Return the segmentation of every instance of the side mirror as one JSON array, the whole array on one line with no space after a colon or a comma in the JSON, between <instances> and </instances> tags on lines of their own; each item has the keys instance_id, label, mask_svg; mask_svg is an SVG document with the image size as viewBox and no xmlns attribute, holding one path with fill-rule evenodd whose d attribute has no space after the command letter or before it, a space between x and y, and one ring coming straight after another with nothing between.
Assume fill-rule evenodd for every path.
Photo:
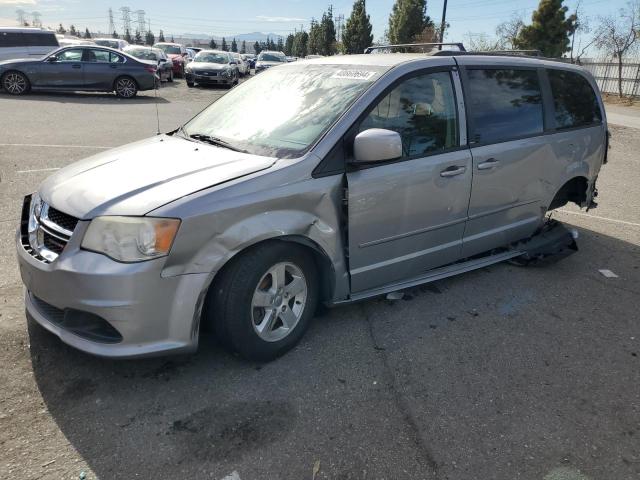
<instances>
[{"instance_id":1,"label":"side mirror","mask_svg":"<svg viewBox=\"0 0 640 480\"><path fill-rule=\"evenodd\" d=\"M167 61L168 60L164 58L161 58L158 60L158 64L166 63Z\"/></svg>"},{"instance_id":2,"label":"side mirror","mask_svg":"<svg viewBox=\"0 0 640 480\"><path fill-rule=\"evenodd\" d=\"M57 57L55 56L51 56L49 57L48 57L46 61L52 63L52 62L56 62L57 61Z\"/></svg>"},{"instance_id":3,"label":"side mirror","mask_svg":"<svg viewBox=\"0 0 640 480\"><path fill-rule=\"evenodd\" d=\"M389 130L373 128L363 131L356 136L354 142L354 151L355 163L363 163L387 161L402 157L402 141L400 136L397 132Z\"/></svg>"}]
</instances>

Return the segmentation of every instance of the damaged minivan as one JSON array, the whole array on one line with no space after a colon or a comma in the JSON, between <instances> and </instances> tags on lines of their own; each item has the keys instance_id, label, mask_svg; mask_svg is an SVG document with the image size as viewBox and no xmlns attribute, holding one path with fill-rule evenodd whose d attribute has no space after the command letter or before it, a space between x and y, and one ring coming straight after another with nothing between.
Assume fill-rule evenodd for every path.
<instances>
[{"instance_id":1,"label":"damaged minivan","mask_svg":"<svg viewBox=\"0 0 640 480\"><path fill-rule=\"evenodd\" d=\"M49 177L24 202L17 244L27 315L71 346L96 355L123 358L196 350L201 330L209 327L222 344L248 359L270 360L286 352L302 338L319 303L335 305L356 301L512 259L525 260L576 248L570 231L548 221L548 212L571 202L585 208L595 206L596 180L607 153L607 126L601 98L592 76L580 67L539 58L442 52L435 54L369 54L323 58L275 67L231 90L177 130L105 152L70 165Z\"/></svg>"}]
</instances>

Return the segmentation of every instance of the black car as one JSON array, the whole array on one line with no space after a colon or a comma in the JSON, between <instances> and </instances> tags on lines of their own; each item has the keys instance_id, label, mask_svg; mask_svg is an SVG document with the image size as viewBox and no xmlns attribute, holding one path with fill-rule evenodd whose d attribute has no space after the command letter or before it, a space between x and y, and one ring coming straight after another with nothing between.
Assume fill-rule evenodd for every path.
<instances>
[{"instance_id":1,"label":"black car","mask_svg":"<svg viewBox=\"0 0 640 480\"><path fill-rule=\"evenodd\" d=\"M141 61L157 66L157 74L160 80L163 81L173 82L174 80L173 66L164 52L159 49L151 47L134 45L129 45L122 50L127 54L132 56Z\"/></svg>"},{"instance_id":2,"label":"black car","mask_svg":"<svg viewBox=\"0 0 640 480\"><path fill-rule=\"evenodd\" d=\"M9 60L0 63L0 83L6 92L13 95L21 95L33 90L101 91L108 92L114 91L120 98L133 98L138 91L155 89L156 83L156 66L139 60L127 54L110 48L93 46L71 46L58 49L40 59Z\"/></svg>"},{"instance_id":3,"label":"black car","mask_svg":"<svg viewBox=\"0 0 640 480\"><path fill-rule=\"evenodd\" d=\"M232 86L238 83L239 79L239 72L237 63L230 53L225 51L209 50L201 50L195 57L193 61L189 63L185 69L186 80L188 87L193 87L196 83L199 84Z\"/></svg>"}]
</instances>

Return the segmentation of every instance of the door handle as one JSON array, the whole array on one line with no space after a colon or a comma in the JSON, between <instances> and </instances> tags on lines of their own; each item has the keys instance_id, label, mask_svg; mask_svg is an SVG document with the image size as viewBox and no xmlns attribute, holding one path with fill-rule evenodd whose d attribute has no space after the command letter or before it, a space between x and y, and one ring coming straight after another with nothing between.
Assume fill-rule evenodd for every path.
<instances>
[{"instance_id":1,"label":"door handle","mask_svg":"<svg viewBox=\"0 0 640 480\"><path fill-rule=\"evenodd\" d=\"M113 69L117 68L117 66L113 64L108 65L111 66L109 67Z\"/></svg>"},{"instance_id":2,"label":"door handle","mask_svg":"<svg viewBox=\"0 0 640 480\"><path fill-rule=\"evenodd\" d=\"M76 69L80 69L81 67L82 66L78 64L74 64L73 66L72 64L72 68Z\"/></svg>"},{"instance_id":3,"label":"door handle","mask_svg":"<svg viewBox=\"0 0 640 480\"><path fill-rule=\"evenodd\" d=\"M478 164L478 167L477 165L478 170L486 170L491 169L497 167L500 163L500 161L494 158L490 158L484 162Z\"/></svg>"},{"instance_id":4,"label":"door handle","mask_svg":"<svg viewBox=\"0 0 640 480\"><path fill-rule=\"evenodd\" d=\"M451 177L463 174L466 170L466 166L450 166L440 172L440 176L443 177Z\"/></svg>"}]
</instances>

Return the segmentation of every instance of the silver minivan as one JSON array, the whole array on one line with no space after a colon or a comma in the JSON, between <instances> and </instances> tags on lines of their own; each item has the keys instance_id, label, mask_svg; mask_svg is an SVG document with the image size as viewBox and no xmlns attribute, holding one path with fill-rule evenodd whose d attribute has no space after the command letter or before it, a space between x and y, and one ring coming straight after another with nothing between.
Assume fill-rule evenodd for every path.
<instances>
[{"instance_id":1,"label":"silver minivan","mask_svg":"<svg viewBox=\"0 0 640 480\"><path fill-rule=\"evenodd\" d=\"M59 44L55 32L38 28L15 27L0 27L0 61L27 58L39 58L58 48Z\"/></svg>"},{"instance_id":2,"label":"silver minivan","mask_svg":"<svg viewBox=\"0 0 640 480\"><path fill-rule=\"evenodd\" d=\"M306 330L319 302L330 305L352 302L527 255L530 243L549 236L548 212L569 202L593 208L598 172L606 160L608 135L604 109L594 79L580 67L543 59L441 52L434 55L395 54L338 56L281 65L239 85L177 130L102 153L59 170L25 199L16 241L28 315L67 343L89 353L110 357L130 357L196 350L201 330L210 328L223 345L249 359L266 360L274 358L296 345Z\"/></svg>"}]
</instances>

